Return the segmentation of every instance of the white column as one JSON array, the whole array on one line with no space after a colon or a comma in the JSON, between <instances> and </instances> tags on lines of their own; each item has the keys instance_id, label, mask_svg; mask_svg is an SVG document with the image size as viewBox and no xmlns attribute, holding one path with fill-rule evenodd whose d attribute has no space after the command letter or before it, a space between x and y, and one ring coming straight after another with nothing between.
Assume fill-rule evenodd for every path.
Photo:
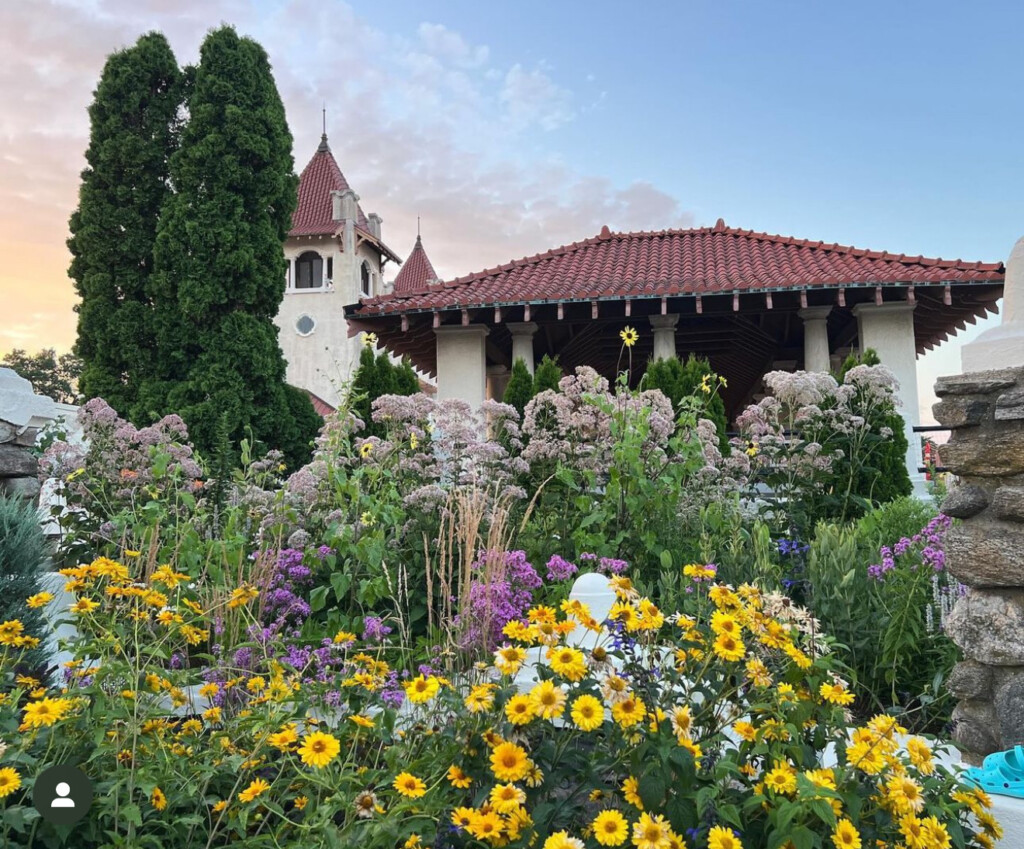
<instances>
[{"instance_id":1,"label":"white column","mask_svg":"<svg viewBox=\"0 0 1024 849\"><path fill-rule=\"evenodd\" d=\"M489 331L487 327L482 325L435 327L437 362L437 400L455 398L466 400L475 411L486 399L486 360L485 341Z\"/></svg>"},{"instance_id":2,"label":"white column","mask_svg":"<svg viewBox=\"0 0 1024 849\"><path fill-rule=\"evenodd\" d=\"M649 321L653 330L653 359L658 360L674 359L676 355L676 328L679 318L679 314L651 315Z\"/></svg>"},{"instance_id":3,"label":"white column","mask_svg":"<svg viewBox=\"0 0 1024 849\"><path fill-rule=\"evenodd\" d=\"M922 463L920 436L911 429L920 423L920 419L916 362L916 346L913 321L914 304L904 303L868 304L854 305L853 312L857 319L860 350L874 349L882 363L892 371L899 384L897 396L900 403L899 412L904 419L907 442L906 466L916 494L923 497L927 494L924 475L917 470Z\"/></svg>"},{"instance_id":4,"label":"white column","mask_svg":"<svg viewBox=\"0 0 1024 849\"><path fill-rule=\"evenodd\" d=\"M1002 319L1000 325L981 334L974 342L964 345L961 350L962 372L967 373L976 371L1024 366L1024 236L1016 242L1007 261L1001 311Z\"/></svg>"},{"instance_id":5,"label":"white column","mask_svg":"<svg viewBox=\"0 0 1024 849\"><path fill-rule=\"evenodd\" d=\"M537 323L532 322L511 322L506 325L512 336L512 354L513 366L516 359L523 359L530 373L534 373L535 368L533 346L533 338L538 328Z\"/></svg>"},{"instance_id":6,"label":"white column","mask_svg":"<svg viewBox=\"0 0 1024 849\"><path fill-rule=\"evenodd\" d=\"M832 306L815 306L801 309L797 312L803 322L804 334L804 370L810 372L829 373L831 364L827 325L827 319L832 310Z\"/></svg>"}]
</instances>

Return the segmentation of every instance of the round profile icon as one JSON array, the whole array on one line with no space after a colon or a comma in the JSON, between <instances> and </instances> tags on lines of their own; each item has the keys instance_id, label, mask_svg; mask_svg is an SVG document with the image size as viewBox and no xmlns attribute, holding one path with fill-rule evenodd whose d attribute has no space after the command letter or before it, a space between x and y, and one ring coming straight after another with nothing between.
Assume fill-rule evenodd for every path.
<instances>
[{"instance_id":1,"label":"round profile icon","mask_svg":"<svg viewBox=\"0 0 1024 849\"><path fill-rule=\"evenodd\" d=\"M43 819L56 825L72 825L82 819L91 807L93 796L92 783L82 770L73 765L65 764L47 768L37 777L33 793L33 804Z\"/></svg>"}]
</instances>

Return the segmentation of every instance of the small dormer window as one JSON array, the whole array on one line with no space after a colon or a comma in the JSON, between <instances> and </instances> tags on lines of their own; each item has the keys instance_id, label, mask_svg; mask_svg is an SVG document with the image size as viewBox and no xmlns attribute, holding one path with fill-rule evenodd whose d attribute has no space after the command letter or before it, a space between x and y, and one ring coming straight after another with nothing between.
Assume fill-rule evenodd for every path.
<instances>
[{"instance_id":1,"label":"small dormer window","mask_svg":"<svg viewBox=\"0 0 1024 849\"><path fill-rule=\"evenodd\" d=\"M369 264L368 262L364 261L361 267L361 297L372 297L372 275Z\"/></svg>"},{"instance_id":2,"label":"small dormer window","mask_svg":"<svg viewBox=\"0 0 1024 849\"><path fill-rule=\"evenodd\" d=\"M316 251L306 251L299 256L295 264L295 289L304 289L321 288L323 284L323 260Z\"/></svg>"}]
</instances>

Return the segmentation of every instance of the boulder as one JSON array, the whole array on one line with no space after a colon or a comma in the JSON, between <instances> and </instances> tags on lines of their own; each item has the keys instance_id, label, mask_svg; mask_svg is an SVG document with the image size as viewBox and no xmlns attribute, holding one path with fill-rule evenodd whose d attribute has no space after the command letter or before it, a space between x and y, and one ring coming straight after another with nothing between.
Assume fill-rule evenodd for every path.
<instances>
[{"instance_id":1,"label":"boulder","mask_svg":"<svg viewBox=\"0 0 1024 849\"><path fill-rule=\"evenodd\" d=\"M958 601L946 622L946 632L968 659L992 666L1024 666L1024 592L1018 591L995 593L982 590L971 590Z\"/></svg>"},{"instance_id":2,"label":"boulder","mask_svg":"<svg viewBox=\"0 0 1024 849\"><path fill-rule=\"evenodd\" d=\"M965 519L971 517L984 510L989 505L989 496L985 489L976 485L962 484L951 489L941 505L941 512L954 518Z\"/></svg>"},{"instance_id":3,"label":"boulder","mask_svg":"<svg viewBox=\"0 0 1024 849\"><path fill-rule=\"evenodd\" d=\"M961 582L973 587L1020 587L1024 578L1024 548L1022 544L1020 527L1012 524L985 518L981 518L955 525L948 531L945 539L946 567Z\"/></svg>"}]
</instances>

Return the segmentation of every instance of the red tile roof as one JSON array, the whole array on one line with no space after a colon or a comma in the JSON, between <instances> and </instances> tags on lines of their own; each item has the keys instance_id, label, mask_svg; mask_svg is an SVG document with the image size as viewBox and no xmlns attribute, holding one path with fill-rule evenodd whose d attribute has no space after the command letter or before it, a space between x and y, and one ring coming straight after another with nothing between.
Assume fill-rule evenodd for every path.
<instances>
[{"instance_id":1,"label":"red tile roof","mask_svg":"<svg viewBox=\"0 0 1024 849\"><path fill-rule=\"evenodd\" d=\"M1002 263L964 262L893 254L727 227L720 218L715 227L616 234L604 227L598 236L427 288L399 292L363 301L348 314L366 316L498 304L624 297L647 297L858 285L880 285L1002 282L1005 273Z\"/></svg>"},{"instance_id":2,"label":"red tile roof","mask_svg":"<svg viewBox=\"0 0 1024 849\"><path fill-rule=\"evenodd\" d=\"M297 206L293 215L290 236L313 235L329 235L338 231L341 222L333 220L332 191L345 191L351 188L330 151L325 134L316 152L300 175ZM357 226L367 230L368 223L362 209L357 205L358 213Z\"/></svg>"},{"instance_id":3,"label":"red tile roof","mask_svg":"<svg viewBox=\"0 0 1024 849\"><path fill-rule=\"evenodd\" d=\"M430 285L437 282L438 277L422 245L421 238L418 234L414 248L403 264L399 273L395 279L392 290L396 293L404 293L417 291L426 288Z\"/></svg>"},{"instance_id":4,"label":"red tile roof","mask_svg":"<svg viewBox=\"0 0 1024 849\"><path fill-rule=\"evenodd\" d=\"M310 399L317 414L324 418L336 412L336 408L329 404L318 396L307 390L305 390Z\"/></svg>"}]
</instances>

